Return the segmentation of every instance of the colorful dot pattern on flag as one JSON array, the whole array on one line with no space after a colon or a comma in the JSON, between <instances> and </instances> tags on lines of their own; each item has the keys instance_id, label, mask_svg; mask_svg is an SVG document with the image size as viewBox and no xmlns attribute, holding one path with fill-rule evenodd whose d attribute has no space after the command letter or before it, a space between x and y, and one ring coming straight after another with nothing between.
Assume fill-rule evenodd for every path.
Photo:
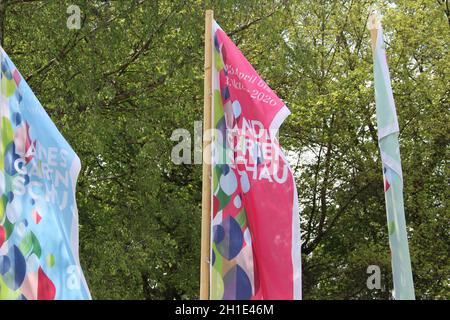
<instances>
[{"instance_id":1,"label":"colorful dot pattern on flag","mask_svg":"<svg viewBox=\"0 0 450 320\"><path fill-rule=\"evenodd\" d=\"M212 168L211 275L211 299L243 300L278 299L301 299L300 238L300 226L296 186L292 172L276 137L278 129L290 112L285 104L258 74L241 52L221 28L214 21L212 36L213 47L212 76L212 122L213 131L212 152Z\"/></svg>"},{"instance_id":2,"label":"colorful dot pattern on flag","mask_svg":"<svg viewBox=\"0 0 450 320\"><path fill-rule=\"evenodd\" d=\"M215 284L211 294L211 299L246 300L251 299L254 289L251 279L252 265L241 265L238 261L252 259L251 245L247 242L251 237L245 238L244 233L250 234L244 209L241 204L241 193L250 189L249 182L238 173L236 168L232 168L221 161L216 161L213 165L213 209L212 250L212 276ZM221 83L221 90L214 90L214 126L221 134L215 137L214 154L221 159L225 158L230 149L226 139L227 129L232 128L241 114L241 107L238 100L231 101L230 91L226 83ZM225 48L221 46L216 36L214 42L215 72L226 74L222 56L226 55Z\"/></svg>"},{"instance_id":3,"label":"colorful dot pattern on flag","mask_svg":"<svg viewBox=\"0 0 450 320\"><path fill-rule=\"evenodd\" d=\"M7 60L2 56L1 65L2 89L2 116L1 121L0 172L2 199L0 207L0 299L32 299L38 297L26 294L24 289L26 276L33 278L38 286L41 297L48 299L54 299L54 286L51 279L46 275L43 269L39 267L39 273L33 274L27 266L31 256L41 258L42 251L40 243L29 227L28 221L24 219L19 196L14 195L20 191L14 189L14 178L20 176L21 167L29 164L33 159L35 152L36 142L30 138L30 125L22 119L20 113L16 111L10 112L11 107L17 107L22 98L21 94L17 87L21 81L21 77L16 68L12 70ZM32 213L35 224L39 223L41 218L34 207ZM25 187L30 180L26 174L23 179ZM23 161L16 161L22 157Z\"/></svg>"},{"instance_id":4,"label":"colorful dot pattern on flag","mask_svg":"<svg viewBox=\"0 0 450 320\"><path fill-rule=\"evenodd\" d=\"M79 286L71 289L65 285L71 275L66 272L68 266L78 264L70 248L66 247L67 240L71 241L70 233L74 200L71 196L73 183L70 164L77 160L76 155L65 143L58 149L58 145L62 140L60 135L5 52L1 48L0 137L0 300L9 299L29 300L40 299L78 299L90 297L87 289L82 293ZM59 150L61 156L56 156Z\"/></svg>"}]
</instances>

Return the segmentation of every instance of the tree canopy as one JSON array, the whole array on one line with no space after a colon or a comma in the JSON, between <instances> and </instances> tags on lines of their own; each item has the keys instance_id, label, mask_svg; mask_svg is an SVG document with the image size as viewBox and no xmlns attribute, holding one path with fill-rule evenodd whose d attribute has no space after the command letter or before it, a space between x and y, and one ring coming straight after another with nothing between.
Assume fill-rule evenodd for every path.
<instances>
[{"instance_id":1,"label":"tree canopy","mask_svg":"<svg viewBox=\"0 0 450 320\"><path fill-rule=\"evenodd\" d=\"M391 297L392 279L380 157L377 142L370 35L366 26L371 0L263 1L233 0L78 1L0 0L0 35L3 46L60 130L81 158L82 166L77 189L77 199L80 218L80 248L81 262L93 299L198 299L199 284L201 196L201 165L175 165L170 158L174 142L170 140L173 129L186 128L193 134L195 121L201 121L203 107L204 9L213 9L216 20L231 37L258 72L286 103L292 112L279 131L281 145L296 161L290 164L297 175L302 227L303 299L386 299ZM386 47L400 127L400 141L404 181L405 208L416 295L418 299L449 299L450 250L449 231L449 122L450 13L448 0L379 0L378 4L386 37ZM383 290L369 290L366 285L368 265L381 266ZM81 29L67 29L67 8L74 3L81 8Z\"/></svg>"}]
</instances>

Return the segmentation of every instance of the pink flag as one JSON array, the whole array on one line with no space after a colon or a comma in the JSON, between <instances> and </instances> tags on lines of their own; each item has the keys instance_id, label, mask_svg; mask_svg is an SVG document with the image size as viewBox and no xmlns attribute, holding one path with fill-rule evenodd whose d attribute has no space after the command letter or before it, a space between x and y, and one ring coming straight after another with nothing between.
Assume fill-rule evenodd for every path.
<instances>
[{"instance_id":1,"label":"pink flag","mask_svg":"<svg viewBox=\"0 0 450 320\"><path fill-rule=\"evenodd\" d=\"M212 198L211 245L211 299L301 299L301 280L300 227L297 192L294 178L288 163L277 141L276 134L283 121L290 113L286 106L260 77L243 55L215 21L212 29L213 53L213 107L212 126L214 130L212 149Z\"/></svg>"}]
</instances>

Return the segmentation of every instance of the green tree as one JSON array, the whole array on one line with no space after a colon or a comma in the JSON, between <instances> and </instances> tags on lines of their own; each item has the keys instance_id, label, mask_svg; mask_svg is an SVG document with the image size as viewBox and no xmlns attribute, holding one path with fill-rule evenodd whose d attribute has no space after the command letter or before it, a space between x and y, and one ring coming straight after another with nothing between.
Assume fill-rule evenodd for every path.
<instances>
[{"instance_id":1,"label":"green tree","mask_svg":"<svg viewBox=\"0 0 450 320\"><path fill-rule=\"evenodd\" d=\"M201 200L201 167L197 165L176 165L169 159L174 142L169 139L175 128L187 128L193 135L193 121L200 121L203 107L203 57L204 9L212 8L219 23L230 35L259 73L287 104L293 113L281 128L281 144L292 156L299 192L303 235L303 287L305 299L388 299L392 285L381 167L377 141L370 42L366 22L371 1L310 1L178 0L88 1L0 0L0 36L2 44L63 134L83 161L77 195L80 218L80 246L81 262L93 297L99 299L185 299L198 297ZM405 188L405 204L416 293L418 299L450 299L448 276L450 271L448 226L449 216L448 204L449 88L449 62L448 41L450 34L448 1L385 1L379 1L386 37L388 58L401 131L400 139ZM367 290L368 265L380 265L385 290ZM67 29L68 6L76 3L82 11L81 30Z\"/></svg>"}]
</instances>

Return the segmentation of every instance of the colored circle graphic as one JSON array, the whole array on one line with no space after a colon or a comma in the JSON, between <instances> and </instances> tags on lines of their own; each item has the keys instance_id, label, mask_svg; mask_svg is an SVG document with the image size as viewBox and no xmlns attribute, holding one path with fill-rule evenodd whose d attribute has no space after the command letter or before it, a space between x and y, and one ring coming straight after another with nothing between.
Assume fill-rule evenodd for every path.
<instances>
[{"instance_id":1,"label":"colored circle graphic","mask_svg":"<svg viewBox=\"0 0 450 320\"><path fill-rule=\"evenodd\" d=\"M222 256L228 260L230 260L237 256L241 250L243 245L243 234L240 226L238 222L231 216L227 216L220 225L215 226L214 231L214 241L216 245L217 249Z\"/></svg>"},{"instance_id":2,"label":"colored circle graphic","mask_svg":"<svg viewBox=\"0 0 450 320\"><path fill-rule=\"evenodd\" d=\"M252 293L252 286L247 274L243 268L237 264L231 268L223 278L224 286L224 293L223 300L247 300L251 299Z\"/></svg>"}]
</instances>

